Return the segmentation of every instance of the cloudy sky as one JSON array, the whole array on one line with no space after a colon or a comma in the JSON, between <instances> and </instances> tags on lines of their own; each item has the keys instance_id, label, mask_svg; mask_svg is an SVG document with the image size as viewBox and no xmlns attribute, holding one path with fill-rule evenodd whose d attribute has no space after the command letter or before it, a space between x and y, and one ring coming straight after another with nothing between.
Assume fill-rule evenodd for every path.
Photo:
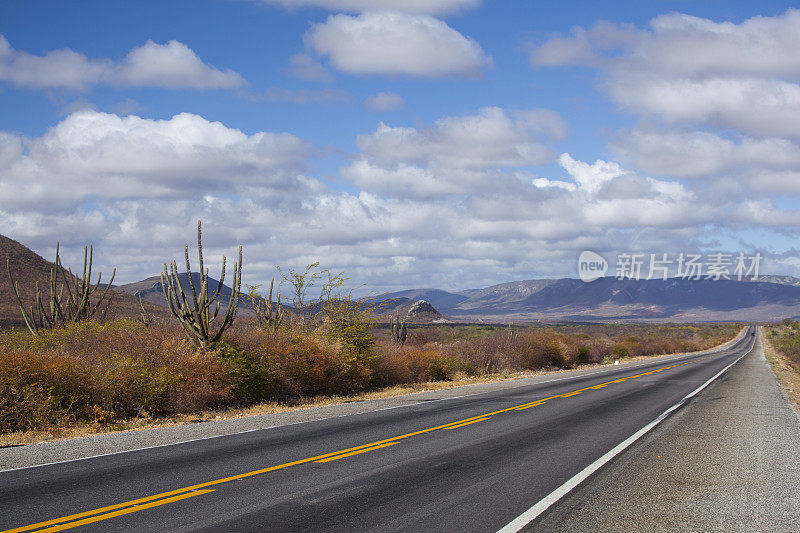
<instances>
[{"instance_id":1,"label":"cloudy sky","mask_svg":"<svg viewBox=\"0 0 800 533\"><path fill-rule=\"evenodd\" d=\"M682 1L378 0L43 1L0 2L0 232L50 258L58 239L68 262L75 262L84 243L93 243L100 268L116 267L122 284L157 274L164 260L181 256L184 243L192 241L197 219L203 219L206 257L214 275L219 256L244 244L246 283L268 281L277 265L294 268L317 260L378 291L415 287L462 289L521 279L577 276L577 254L592 249L612 261L618 253L762 253L762 272L800 275L800 16L787 2Z\"/></svg>"}]
</instances>

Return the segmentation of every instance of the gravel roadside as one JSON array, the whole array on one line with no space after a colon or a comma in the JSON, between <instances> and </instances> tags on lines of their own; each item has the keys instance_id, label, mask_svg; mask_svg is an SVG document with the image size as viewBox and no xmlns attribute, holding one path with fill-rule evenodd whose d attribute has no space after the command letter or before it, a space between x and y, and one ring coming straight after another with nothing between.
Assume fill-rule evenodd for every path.
<instances>
[{"instance_id":1,"label":"gravel roadside","mask_svg":"<svg viewBox=\"0 0 800 533\"><path fill-rule=\"evenodd\" d=\"M707 389L608 467L569 496L530 528L537 531L560 532L694 531L800 532L800 417L784 396L766 359L759 335L754 350Z\"/></svg>"},{"instance_id":2,"label":"gravel roadside","mask_svg":"<svg viewBox=\"0 0 800 533\"><path fill-rule=\"evenodd\" d=\"M609 366L599 367L595 366L580 370L564 371L530 377L413 393L393 397L314 407L240 418L94 435L85 437L0 448L0 471L5 470L79 459L100 455L173 444L189 440L212 438L248 431L255 431L283 425L302 423L329 418L355 415L376 410L397 408L422 402L439 401L462 396L507 389L608 370ZM612 368L634 367L659 359L666 361L682 357L687 354L678 354L623 363ZM721 346L726 346L742 336L742 332L736 338Z\"/></svg>"}]
</instances>

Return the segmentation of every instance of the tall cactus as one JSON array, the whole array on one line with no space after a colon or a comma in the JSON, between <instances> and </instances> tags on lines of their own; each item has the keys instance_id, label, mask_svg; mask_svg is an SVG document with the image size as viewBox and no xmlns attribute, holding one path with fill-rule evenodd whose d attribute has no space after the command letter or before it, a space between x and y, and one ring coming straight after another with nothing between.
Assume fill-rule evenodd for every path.
<instances>
[{"instance_id":1,"label":"tall cactus","mask_svg":"<svg viewBox=\"0 0 800 533\"><path fill-rule=\"evenodd\" d=\"M93 318L105 301L105 306L99 316L103 319L114 295L108 294L116 272L115 268L99 299L92 304L92 296L100 288L102 273L98 274L97 282L93 285L91 281L93 250L91 245L84 247L84 265L81 277L74 275L70 269L64 269L59 254L60 244L57 242L55 262L50 271L50 290L49 305L45 306L38 282L35 283L35 303L26 310L20 294L18 284L14 279L10 265L10 260L7 260L7 270L15 297L19 305L27 327L35 336L41 329L49 329ZM61 286L58 288L59 272L61 273Z\"/></svg>"},{"instance_id":2,"label":"tall cactus","mask_svg":"<svg viewBox=\"0 0 800 533\"><path fill-rule=\"evenodd\" d=\"M400 321L399 316L395 316L390 319L391 327L391 331L393 342L397 344L404 345L406 341L407 337L407 331L406 324L405 320Z\"/></svg>"},{"instance_id":3,"label":"tall cactus","mask_svg":"<svg viewBox=\"0 0 800 533\"><path fill-rule=\"evenodd\" d=\"M104 301L106 302L100 318L104 318L110 304L112 296L105 300L116 274L116 269L114 268L111 278L105 287L100 297L92 307L90 298L100 287L102 273L99 273L97 283L92 287L91 277L93 249L91 245L84 247L84 261L82 277L78 278L69 268L68 276L61 263L58 253L58 245L57 243L56 264L57 270L61 271L65 287L67 288L68 306L73 322L90 319L94 316Z\"/></svg>"},{"instance_id":4,"label":"tall cactus","mask_svg":"<svg viewBox=\"0 0 800 533\"><path fill-rule=\"evenodd\" d=\"M247 286L251 288L249 296L251 308L255 313L260 325L267 331L274 333L278 331L282 324L284 319L284 311L281 302L280 292L277 297L277 304L274 305L272 299L274 283L274 278L272 278L268 296L265 300L256 293L258 286Z\"/></svg>"},{"instance_id":5,"label":"tall cactus","mask_svg":"<svg viewBox=\"0 0 800 533\"><path fill-rule=\"evenodd\" d=\"M201 236L201 221L198 221L197 239L200 276L200 291L196 289L191 273L188 245L185 246L185 261L191 295L187 296L179 281L177 264L174 259L170 264L165 263L161 275L162 288L172 314L177 318L190 341L196 346L203 349L213 349L219 341L224 333L234 322L238 308L238 302L241 290L242 246L238 248L238 262L234 262L232 292L224 317L216 332L211 329L219 313L220 307L219 294L225 279L226 267L226 258L224 254L218 288L209 297L208 276L208 269L204 269ZM210 309L216 301L216 305L212 315Z\"/></svg>"},{"instance_id":6,"label":"tall cactus","mask_svg":"<svg viewBox=\"0 0 800 533\"><path fill-rule=\"evenodd\" d=\"M136 295L138 298L140 305L141 312L137 316L137 320L141 323L146 327L149 327L152 323L155 317L154 315L145 309L141 295L137 293Z\"/></svg>"}]
</instances>

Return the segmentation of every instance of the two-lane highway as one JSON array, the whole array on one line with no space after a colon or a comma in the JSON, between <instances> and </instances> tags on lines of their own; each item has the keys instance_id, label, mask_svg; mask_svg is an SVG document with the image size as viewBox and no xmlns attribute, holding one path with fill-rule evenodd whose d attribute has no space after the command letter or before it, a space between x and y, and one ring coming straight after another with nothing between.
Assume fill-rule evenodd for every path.
<instances>
[{"instance_id":1,"label":"two-lane highway","mask_svg":"<svg viewBox=\"0 0 800 533\"><path fill-rule=\"evenodd\" d=\"M0 472L0 531L59 531L73 528L116 531L368 531L477 531L518 530L634 441L752 349L754 327L726 349L647 362L510 389L220 437L36 467Z\"/></svg>"}]
</instances>

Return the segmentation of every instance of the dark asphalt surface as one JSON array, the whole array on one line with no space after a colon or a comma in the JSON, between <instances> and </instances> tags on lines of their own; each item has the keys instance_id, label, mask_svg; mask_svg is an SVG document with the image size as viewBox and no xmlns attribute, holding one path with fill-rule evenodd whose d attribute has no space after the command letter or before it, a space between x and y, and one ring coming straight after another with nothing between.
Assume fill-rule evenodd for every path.
<instances>
[{"instance_id":1,"label":"dark asphalt surface","mask_svg":"<svg viewBox=\"0 0 800 533\"><path fill-rule=\"evenodd\" d=\"M497 531L595 460L640 429L752 348L754 338L748 334L737 343L712 355L690 355L675 361L656 360L633 368L610 368L603 372L529 386L228 436L45 466L0 472L0 531L46 522L28 531L51 531L73 526L83 531ZM343 457L328 454L372 443L386 446ZM278 469L224 481L230 477L281 465ZM547 398L543 404L520 410L512 408ZM472 422L459 427L432 428L461 421ZM485 420L466 420L495 412ZM73 518L49 522L78 512ZM642 373L672 367L646 376Z\"/></svg>"}]
</instances>

